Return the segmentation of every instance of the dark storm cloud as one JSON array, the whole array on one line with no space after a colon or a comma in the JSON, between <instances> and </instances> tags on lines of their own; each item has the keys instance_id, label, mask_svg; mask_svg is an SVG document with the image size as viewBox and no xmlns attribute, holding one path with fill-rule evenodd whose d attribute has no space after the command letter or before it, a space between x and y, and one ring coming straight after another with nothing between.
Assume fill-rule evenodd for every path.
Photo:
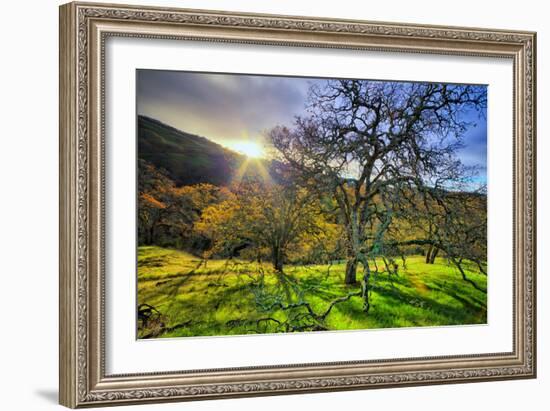
<instances>
[{"instance_id":1,"label":"dark storm cloud","mask_svg":"<svg viewBox=\"0 0 550 411\"><path fill-rule=\"evenodd\" d=\"M222 144L248 136L253 139L259 137L262 131L278 124L291 122L295 116L303 111L306 96L310 81L306 79L258 76L244 76L144 70L139 70L138 75L138 112L158 119L188 132L203 135Z\"/></svg>"}]
</instances>

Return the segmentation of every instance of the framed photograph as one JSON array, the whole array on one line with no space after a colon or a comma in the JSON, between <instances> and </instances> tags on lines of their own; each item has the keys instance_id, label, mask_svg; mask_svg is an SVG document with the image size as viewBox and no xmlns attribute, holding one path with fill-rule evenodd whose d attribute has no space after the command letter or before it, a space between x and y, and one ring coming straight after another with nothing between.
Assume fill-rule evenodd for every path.
<instances>
[{"instance_id":1,"label":"framed photograph","mask_svg":"<svg viewBox=\"0 0 550 411\"><path fill-rule=\"evenodd\" d=\"M536 35L531 32L431 26L71 2L60 7L60 403L71 408L122 404L527 378L536 377L535 208L535 99Z\"/></svg>"}]
</instances>

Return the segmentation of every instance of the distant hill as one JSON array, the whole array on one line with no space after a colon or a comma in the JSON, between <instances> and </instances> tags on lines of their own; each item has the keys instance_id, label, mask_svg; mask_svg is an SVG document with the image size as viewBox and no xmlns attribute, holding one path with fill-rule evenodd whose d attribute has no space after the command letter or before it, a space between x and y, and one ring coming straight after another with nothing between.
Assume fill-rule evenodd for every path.
<instances>
[{"instance_id":1,"label":"distant hill","mask_svg":"<svg viewBox=\"0 0 550 411\"><path fill-rule=\"evenodd\" d=\"M222 186L230 183L245 160L245 156L228 149L206 138L184 132L154 119L144 116L138 116L138 157L152 163L155 167L165 169L171 178L178 186L206 183ZM257 175L259 171L257 162L251 162L247 168L246 175ZM261 160L264 167L271 168L271 162Z\"/></svg>"}]
</instances>

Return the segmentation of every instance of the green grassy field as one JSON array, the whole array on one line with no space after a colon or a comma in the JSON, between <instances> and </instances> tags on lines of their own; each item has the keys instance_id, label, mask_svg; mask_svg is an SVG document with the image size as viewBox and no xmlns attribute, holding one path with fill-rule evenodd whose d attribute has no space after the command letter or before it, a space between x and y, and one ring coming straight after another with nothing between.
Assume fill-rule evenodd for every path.
<instances>
[{"instance_id":1,"label":"green grassy field","mask_svg":"<svg viewBox=\"0 0 550 411\"><path fill-rule=\"evenodd\" d=\"M241 261L211 260L205 264L198 258L184 252L152 246L138 248L138 304L149 316L146 321L138 320L138 334L140 338L247 334L258 333L284 332L287 324L302 324L308 321L306 307L282 310L276 301L286 306L306 301L316 313L324 313L332 301L360 288L360 286L344 286L344 262L332 265L327 276L328 265L286 266L284 276L274 273L268 265ZM363 310L363 302L360 296L354 296L347 301L336 304L317 329L341 330L446 325L485 324L487 319L487 295L463 281L455 268L438 258L433 265L425 264L422 256L407 257L405 269L400 263L398 275L389 275L382 270L383 264L378 263L379 273L373 276L370 299L371 306L367 315ZM486 290L486 276L467 271L468 276Z\"/></svg>"}]
</instances>

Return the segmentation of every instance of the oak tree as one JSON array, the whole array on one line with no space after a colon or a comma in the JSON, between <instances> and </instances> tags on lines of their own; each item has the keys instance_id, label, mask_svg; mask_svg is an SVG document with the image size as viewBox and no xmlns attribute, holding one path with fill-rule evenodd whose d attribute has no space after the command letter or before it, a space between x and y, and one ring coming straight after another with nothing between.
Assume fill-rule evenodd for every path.
<instances>
[{"instance_id":1,"label":"oak tree","mask_svg":"<svg viewBox=\"0 0 550 411\"><path fill-rule=\"evenodd\" d=\"M292 127L279 126L269 131L269 137L281 161L294 171L296 180L303 186L322 195L329 193L334 197L345 232L347 257L345 281L349 285L356 282L357 265L361 264L364 269L362 283L368 311L368 287L370 276L369 261L382 252L387 233L399 212L399 202L406 196L438 190L458 190L468 184L472 170L462 164L457 155L458 150L463 147L462 136L470 124L462 115L467 110L480 109L486 106L485 87L472 85L384 82L357 80L328 80L314 84L310 89L307 114L296 118Z\"/></svg>"}]
</instances>

